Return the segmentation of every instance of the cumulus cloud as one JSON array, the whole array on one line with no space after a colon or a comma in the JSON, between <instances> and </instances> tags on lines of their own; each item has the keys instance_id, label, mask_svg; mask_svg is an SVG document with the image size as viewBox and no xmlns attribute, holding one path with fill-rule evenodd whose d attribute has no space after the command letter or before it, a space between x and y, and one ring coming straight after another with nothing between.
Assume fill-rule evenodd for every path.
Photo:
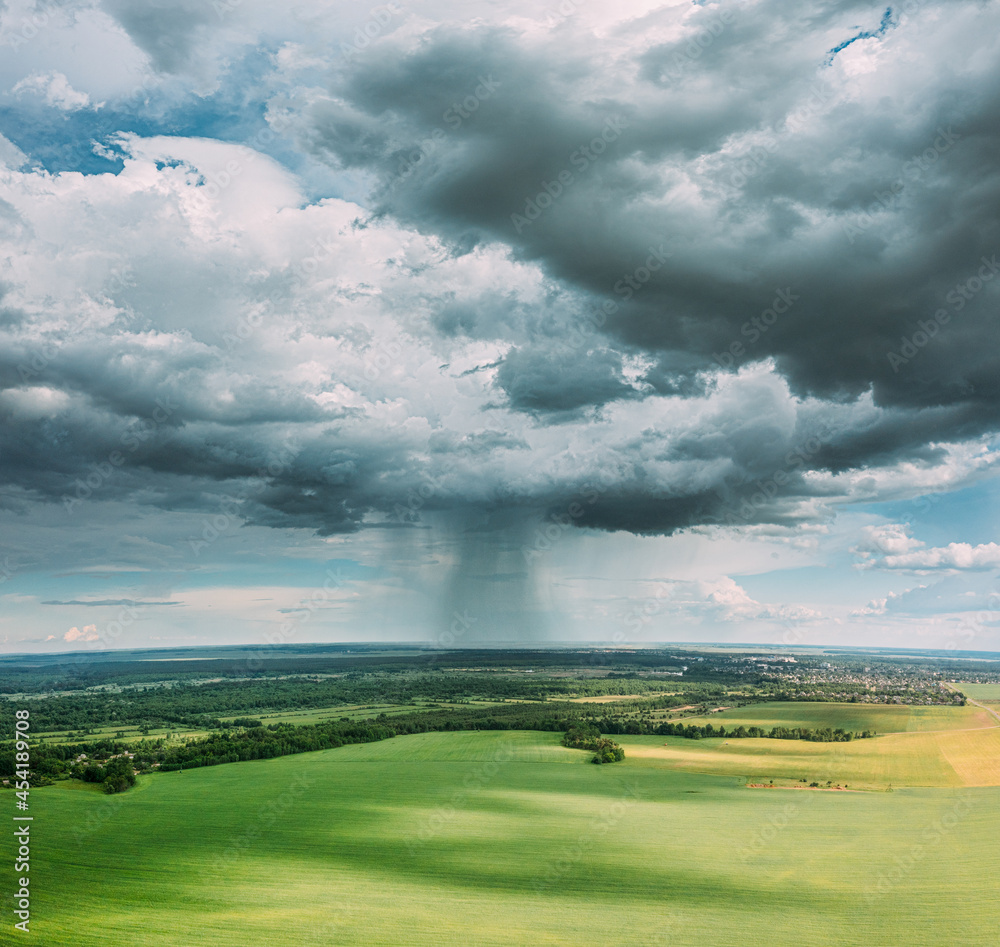
<instances>
[{"instance_id":1,"label":"cumulus cloud","mask_svg":"<svg viewBox=\"0 0 1000 947\"><path fill-rule=\"evenodd\" d=\"M645 614L653 614L661 608L669 606L672 615L691 618L699 622L747 623L756 621L794 623L813 621L822 617L822 613L806 606L763 603L754 600L745 589L728 575L708 580L676 580L659 584L652 607L647 609Z\"/></svg>"},{"instance_id":2,"label":"cumulus cloud","mask_svg":"<svg viewBox=\"0 0 1000 947\"><path fill-rule=\"evenodd\" d=\"M20 65L0 64L0 82L21 109L66 124L101 170L42 164L30 138L0 141L0 234L6 267L0 290L0 413L5 433L3 503L13 510L60 509L75 523L84 502L205 517L194 542L217 520L337 536L380 530L401 535L438 524L468 539L450 562L461 581L482 585L483 563L515 556L501 571L529 597L531 563L516 558L536 529L580 528L649 536L726 530L813 546L844 506L941 494L995 474L1000 398L997 352L1000 232L998 11L966 0L884 16L866 4L787 3L578 5L567 15L522 4L472 3L463 22L429 2L361 12L347 4L300 3L291 13L254 0L225 5L81 1L72 18L19 45ZM924 547L897 525L866 534L856 556L866 568L948 570L995 566L992 546ZM688 592L724 621L794 619L726 584ZM82 32L96 27L116 52L107 65L86 59Z\"/></svg>"},{"instance_id":3,"label":"cumulus cloud","mask_svg":"<svg viewBox=\"0 0 1000 947\"><path fill-rule=\"evenodd\" d=\"M63 639L67 642L73 642L80 641L87 642L99 640L99 636L95 625L86 625L81 629L75 626L71 628L63 635Z\"/></svg>"},{"instance_id":4,"label":"cumulus cloud","mask_svg":"<svg viewBox=\"0 0 1000 947\"><path fill-rule=\"evenodd\" d=\"M22 151L18 148L8 139L0 134L0 162L10 168L17 168L22 166L26 162L26 157Z\"/></svg>"},{"instance_id":5,"label":"cumulus cloud","mask_svg":"<svg viewBox=\"0 0 1000 947\"><path fill-rule=\"evenodd\" d=\"M947 431L981 432L995 424L998 394L988 340L996 337L997 233L988 207L995 207L996 61L965 56L954 73L955 51L976 43L984 14L980 4L957 4L946 21L928 5L891 22L857 30L871 8L761 2L734 9L716 5L666 7L637 16L626 9L611 32L616 42L594 46L586 16L541 29L510 25L397 33L375 44L365 60L335 73L330 89L311 91L298 109L302 146L338 167L365 170L377 181L373 196L382 212L463 245L499 240L581 291L617 305L606 329L611 338L662 357L682 379L702 370L772 358L796 393L835 397L873 392L878 405L941 410L927 416L919 436L902 416L890 424L897 450L910 450ZM673 248L654 270L645 266L652 249ZM488 99L475 96L484 74L498 84ZM949 321L927 332L919 327L940 310ZM449 109L467 100L467 118L449 123ZM866 460L859 442L842 463ZM982 194L982 208L967 206L970 189Z\"/></svg>"},{"instance_id":6,"label":"cumulus cloud","mask_svg":"<svg viewBox=\"0 0 1000 947\"><path fill-rule=\"evenodd\" d=\"M864 528L865 541L852 550L858 558L860 567L920 572L940 570L966 570L989 569L1000 565L1000 545L993 543L974 545L955 541L943 547L926 547L925 543L910 536L906 524L889 524L884 526Z\"/></svg>"},{"instance_id":7,"label":"cumulus cloud","mask_svg":"<svg viewBox=\"0 0 1000 947\"><path fill-rule=\"evenodd\" d=\"M717 619L728 622L735 622L761 619L795 621L801 621L819 618L821 613L807 607L787 605L763 604L756 601L737 583L731 577L724 577L714 582L695 582L695 589L700 597L704 599L716 613Z\"/></svg>"},{"instance_id":8,"label":"cumulus cloud","mask_svg":"<svg viewBox=\"0 0 1000 947\"><path fill-rule=\"evenodd\" d=\"M66 111L72 111L91 107L90 96L85 92L78 91L71 86L66 76L58 71L45 74L34 74L18 82L11 91L16 95L35 94L43 97L48 105Z\"/></svg>"},{"instance_id":9,"label":"cumulus cloud","mask_svg":"<svg viewBox=\"0 0 1000 947\"><path fill-rule=\"evenodd\" d=\"M997 459L985 443L918 445L917 409L879 407L870 396L847 402L798 397L772 362L748 366L735 375L704 373L670 387L668 363L618 345L601 333L607 313L497 242L456 254L447 242L388 221L366 221L362 207L336 198L305 206L294 178L271 159L246 147L194 139L128 137L116 141L125 168L118 174L43 176L13 171L0 188L21 236L12 260L11 311L0 361L1 405L10 433L7 480L72 511L84 500L136 498L168 507L220 509L264 525L305 527L328 534L399 522L398 509L432 484L413 521L434 511L520 509L530 518L554 515L580 500L572 525L652 534L711 524L739 528L820 523L844 500L962 483ZM40 230L57 223L64 237L58 245L41 238Z\"/></svg>"},{"instance_id":10,"label":"cumulus cloud","mask_svg":"<svg viewBox=\"0 0 1000 947\"><path fill-rule=\"evenodd\" d=\"M1000 566L1000 545L991 543L973 546L967 543L951 543L944 547L920 549L903 554L885 556L880 563L884 568L921 570L950 569L984 569Z\"/></svg>"}]
</instances>

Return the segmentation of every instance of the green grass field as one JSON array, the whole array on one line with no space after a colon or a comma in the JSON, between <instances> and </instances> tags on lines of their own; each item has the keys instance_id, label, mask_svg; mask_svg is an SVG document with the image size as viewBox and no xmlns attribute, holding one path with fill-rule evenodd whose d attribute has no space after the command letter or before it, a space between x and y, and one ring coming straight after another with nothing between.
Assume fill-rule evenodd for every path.
<instances>
[{"instance_id":1,"label":"green grass field","mask_svg":"<svg viewBox=\"0 0 1000 947\"><path fill-rule=\"evenodd\" d=\"M996 721L980 708L973 706L918 706L847 703L801 702L767 702L684 719L684 723L723 725L730 727L757 725L766 727L785 726L814 728L831 727L854 731L874 730L880 733L937 731L996 726Z\"/></svg>"},{"instance_id":2,"label":"green grass field","mask_svg":"<svg viewBox=\"0 0 1000 947\"><path fill-rule=\"evenodd\" d=\"M658 749L657 738L628 738L625 763L600 767L588 764L589 754L560 747L557 733L458 732L425 734L266 761L146 776L131 793L109 798L74 782L32 791L32 943L51 946L308 945L471 945L630 945L823 945L931 947L993 943L1000 923L1000 904L994 879L1000 866L1000 788L901 789L893 792L847 793L746 789L742 777L687 773L675 759L638 753ZM962 734L903 733L848 745L808 744L803 749L869 745L892 757L905 742L977 736ZM796 743L744 739L741 753L763 759ZM724 756L707 741L670 740L671 748ZM12 864L9 830L0 849L3 864Z\"/></svg>"},{"instance_id":3,"label":"green grass field","mask_svg":"<svg viewBox=\"0 0 1000 947\"><path fill-rule=\"evenodd\" d=\"M953 686L969 697L985 702L1000 702L1000 684L996 683L960 683Z\"/></svg>"}]
</instances>

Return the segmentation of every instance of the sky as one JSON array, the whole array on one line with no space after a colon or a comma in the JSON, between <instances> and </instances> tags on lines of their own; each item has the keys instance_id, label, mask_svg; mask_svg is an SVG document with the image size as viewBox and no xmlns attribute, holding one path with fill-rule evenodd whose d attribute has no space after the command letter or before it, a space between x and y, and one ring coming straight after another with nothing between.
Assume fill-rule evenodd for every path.
<instances>
[{"instance_id":1,"label":"sky","mask_svg":"<svg viewBox=\"0 0 1000 947\"><path fill-rule=\"evenodd\" d=\"M0 651L51 652L247 643L406 641L437 647L596 642L630 647L675 640L1000 651L1000 277L1000 9L995 2L864 3L779 0L600 4L592 0L359 3L244 0L0 0Z\"/></svg>"}]
</instances>

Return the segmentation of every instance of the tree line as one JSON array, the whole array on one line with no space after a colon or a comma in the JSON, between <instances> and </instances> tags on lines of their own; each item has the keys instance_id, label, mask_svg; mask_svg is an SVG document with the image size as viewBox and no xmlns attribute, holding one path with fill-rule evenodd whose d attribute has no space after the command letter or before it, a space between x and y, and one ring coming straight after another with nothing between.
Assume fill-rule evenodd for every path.
<instances>
[{"instance_id":1,"label":"tree line","mask_svg":"<svg viewBox=\"0 0 1000 947\"><path fill-rule=\"evenodd\" d=\"M304 726L282 723L262 726L258 719L244 718L243 725L180 743L148 739L130 743L109 739L72 745L39 743L31 748L32 785L40 785L54 778L69 776L86 779L87 765L75 762L82 753L95 761L131 751L137 769L171 771L263 759L382 740L405 734L470 730L531 730L577 734L572 739L585 739L594 745L580 745L602 757L601 762L617 761L620 747L607 737L619 734L675 736L691 739L712 738L761 738L807 740L817 742L843 742L875 736L874 731L851 732L841 729L743 726L731 728L670 722L656 723L647 719L618 717L605 711L589 711L571 701L440 708L389 717L384 713L367 720L342 719ZM0 776L11 777L14 771L14 742L0 743Z\"/></svg>"}]
</instances>

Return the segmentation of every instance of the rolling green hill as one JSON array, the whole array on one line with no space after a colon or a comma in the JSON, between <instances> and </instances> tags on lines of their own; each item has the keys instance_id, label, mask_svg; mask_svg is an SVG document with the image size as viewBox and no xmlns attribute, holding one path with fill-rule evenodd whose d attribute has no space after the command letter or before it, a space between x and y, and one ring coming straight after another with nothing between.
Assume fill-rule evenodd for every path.
<instances>
[{"instance_id":1,"label":"rolling green hill","mask_svg":"<svg viewBox=\"0 0 1000 947\"><path fill-rule=\"evenodd\" d=\"M587 764L588 754L560 747L558 733L465 732L424 734L265 761L143 777L135 792L108 798L71 782L32 791L32 943L54 947L217 945L407 945L498 945L871 945L929 947L990 944L1000 926L1000 902L994 880L1000 865L1000 788L948 788L852 793L746 789L742 778L684 773L672 759L635 755L651 738L625 738L626 762L602 767ZM942 735L900 734L850 745L895 747L882 741L936 739ZM823 749L831 745L743 739L747 753L757 745ZM0 857L10 865L10 835L6 832ZM717 741L673 741L693 748Z\"/></svg>"}]
</instances>

